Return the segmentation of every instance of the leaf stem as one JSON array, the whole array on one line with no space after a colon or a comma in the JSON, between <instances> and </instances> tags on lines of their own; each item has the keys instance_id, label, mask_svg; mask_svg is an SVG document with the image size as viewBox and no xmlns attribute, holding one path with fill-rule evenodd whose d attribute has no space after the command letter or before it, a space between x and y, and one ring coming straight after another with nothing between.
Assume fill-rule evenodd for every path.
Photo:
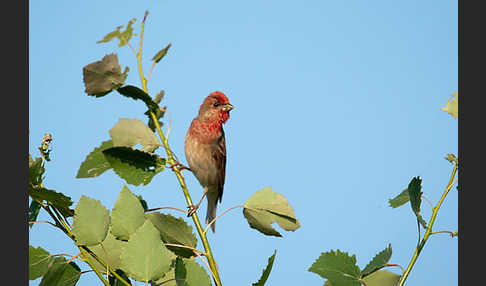
<instances>
[{"instance_id":1,"label":"leaf stem","mask_svg":"<svg viewBox=\"0 0 486 286\"><path fill-rule=\"evenodd\" d=\"M455 164L448 184L437 205L433 208L433 212L430 220L428 226L427 230L422 240L418 246L417 246L413 256L407 268L401 278L399 282L398 286L403 286L415 263L429 237L432 233L432 227L435 221L439 209L448 193L452 187L458 180L453 181L456 174L457 168L457 164Z\"/></svg>"},{"instance_id":2,"label":"leaf stem","mask_svg":"<svg viewBox=\"0 0 486 286\"><path fill-rule=\"evenodd\" d=\"M232 210L236 208L244 208L244 206L242 205L238 205L234 206L226 210L217 216L208 224L204 230L204 234L208 231L209 227L214 223L215 223L215 221L223 215Z\"/></svg>"},{"instance_id":3,"label":"leaf stem","mask_svg":"<svg viewBox=\"0 0 486 286\"><path fill-rule=\"evenodd\" d=\"M167 154L167 162L171 165L175 165L172 169L176 175L187 202L189 206L192 205L192 200L190 196L183 176L175 161L171 150L168 143L168 139L164 136L154 112L150 110L150 114ZM191 216L201 239L209 262L210 268L213 273L213 277L216 285L221 286L222 285L213 255L211 249L196 212ZM147 81L143 75L142 66L142 61L141 57L142 53L142 47L144 28L145 21L148 14L146 10L144 18L141 24L139 52L137 54L137 59L140 77L143 89L148 94L147 85Z\"/></svg>"}]
</instances>

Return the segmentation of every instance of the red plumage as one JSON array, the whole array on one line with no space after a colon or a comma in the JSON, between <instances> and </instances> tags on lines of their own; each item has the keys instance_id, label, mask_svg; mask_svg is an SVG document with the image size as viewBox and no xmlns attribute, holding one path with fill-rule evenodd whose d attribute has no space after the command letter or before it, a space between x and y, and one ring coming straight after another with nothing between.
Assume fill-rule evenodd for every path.
<instances>
[{"instance_id":1,"label":"red plumage","mask_svg":"<svg viewBox=\"0 0 486 286\"><path fill-rule=\"evenodd\" d=\"M209 94L204 100L200 107L197 117L193 119L187 133L185 140L185 153L189 166L193 173L205 190L208 203L206 219L207 224L211 222L216 216L217 200L221 202L224 186L226 162L226 148L224 131L222 126L229 118L229 113L233 108L225 94L219 91L216 91ZM212 231L215 232L215 222L211 226Z\"/></svg>"}]
</instances>

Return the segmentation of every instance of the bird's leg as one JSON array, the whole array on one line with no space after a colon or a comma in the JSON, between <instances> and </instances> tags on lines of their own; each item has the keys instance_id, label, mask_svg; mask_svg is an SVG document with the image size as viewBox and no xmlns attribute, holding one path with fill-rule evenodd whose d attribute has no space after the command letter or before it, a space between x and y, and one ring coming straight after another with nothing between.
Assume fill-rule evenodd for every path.
<instances>
[{"instance_id":1,"label":"bird's leg","mask_svg":"<svg viewBox=\"0 0 486 286\"><path fill-rule=\"evenodd\" d=\"M208 189L206 186L204 189L204 192L199 202L195 205L188 206L189 211L187 215L189 217L193 215L199 207L200 205L207 193Z\"/></svg>"},{"instance_id":2,"label":"bird's leg","mask_svg":"<svg viewBox=\"0 0 486 286\"><path fill-rule=\"evenodd\" d=\"M192 170L188 167L184 165L177 161L175 161L177 162L173 164L168 166L168 168L172 169L174 172L174 167L177 167L175 166L179 167L179 171L180 169L181 171L185 169L190 170L190 171Z\"/></svg>"}]
</instances>

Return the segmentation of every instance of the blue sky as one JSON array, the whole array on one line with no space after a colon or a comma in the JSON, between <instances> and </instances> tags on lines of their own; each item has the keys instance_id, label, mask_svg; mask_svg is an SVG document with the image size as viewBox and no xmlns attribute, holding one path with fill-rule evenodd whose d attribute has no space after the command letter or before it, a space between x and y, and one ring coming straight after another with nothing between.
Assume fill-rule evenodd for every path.
<instances>
[{"instance_id":1,"label":"blue sky","mask_svg":"<svg viewBox=\"0 0 486 286\"><path fill-rule=\"evenodd\" d=\"M276 260L267 285L323 285L323 279L307 270L322 252L338 249L355 255L361 269L378 252L391 243L394 251L390 262L406 267L417 243L417 225L409 206L391 210L387 200L406 188L412 177L421 175L424 194L435 204L446 186L452 167L444 158L448 152L457 154L457 121L440 109L458 87L457 1L359 1L69 1L29 1L29 153L39 157L37 149L44 133L53 134L52 159L47 166L45 185L70 196L76 203L82 194L97 199L111 210L124 183L112 170L95 179L75 179L77 170L87 155L109 137L109 131L121 117L145 120L143 104L112 93L100 99L85 95L81 68L111 52L117 53L122 67L131 67L127 83L140 86L135 58L128 47L118 48L116 42L96 44L107 33L135 18L134 28L138 32L145 10L149 10L144 37L144 71L148 72L154 54L169 43L173 46L155 69L148 84L150 95L166 90L163 106L167 104L171 120L170 145L184 164L184 136L204 97L214 90L224 91L235 107L225 127L228 155L224 196L218 211L243 203L256 191L268 186L288 199L302 225L296 232L283 232L283 238L267 237L249 227L239 208L218 219L217 233L209 237L224 285L247 285L258 280L269 256L277 249ZM407 281L409 285L458 285L457 239L444 234L431 237ZM128 186L132 191L143 196L151 208L167 205L185 208L185 201L174 175L165 170L144 187ZM77 253L72 241L47 224L39 224L30 231L30 245L41 246L52 253ZM447 196L437 218L434 230L458 230L456 189ZM194 201L203 193L194 176L186 172L186 179ZM82 275L78 285L101 284L93 272ZM432 212L424 201L423 214L428 221ZM138 48L138 36L131 44ZM41 279L29 283L37 286ZM205 202L200 216L206 211Z\"/></svg>"}]
</instances>

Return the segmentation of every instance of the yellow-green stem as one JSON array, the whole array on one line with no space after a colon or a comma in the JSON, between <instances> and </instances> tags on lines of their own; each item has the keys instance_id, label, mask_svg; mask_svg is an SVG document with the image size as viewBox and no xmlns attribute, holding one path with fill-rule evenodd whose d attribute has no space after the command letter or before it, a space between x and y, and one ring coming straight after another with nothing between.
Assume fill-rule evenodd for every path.
<instances>
[{"instance_id":1,"label":"yellow-green stem","mask_svg":"<svg viewBox=\"0 0 486 286\"><path fill-rule=\"evenodd\" d=\"M150 110L150 115L154 123L158 133L162 141L165 150L167 154L167 163L174 166L173 170L176 175L185 197L187 202L189 206L193 205L192 200L190 196L183 176L179 168L176 164L177 163L174 158L171 150L168 144L168 139L164 135L161 129L157 119L154 113ZM213 278L217 286L221 286L222 285L213 255L205 233L204 232L196 212L191 216L201 239L206 252L205 254L208 259L211 270L215 276ZM143 90L148 93L147 85L147 81L144 76L142 68L142 47L144 27L145 18L147 15L147 11L141 25L140 40L139 49L137 53L137 59L139 71L140 78L142 83Z\"/></svg>"},{"instance_id":2,"label":"yellow-green stem","mask_svg":"<svg viewBox=\"0 0 486 286\"><path fill-rule=\"evenodd\" d=\"M433 212L430 220L425 234L419 245L416 248L413 256L407 268L403 274L399 282L398 286L403 286L414 265L424 246L428 239L432 233L432 227L435 221L439 209L448 193L457 180L453 182L457 169L457 164L455 164L448 184L437 205L433 208Z\"/></svg>"}]
</instances>

